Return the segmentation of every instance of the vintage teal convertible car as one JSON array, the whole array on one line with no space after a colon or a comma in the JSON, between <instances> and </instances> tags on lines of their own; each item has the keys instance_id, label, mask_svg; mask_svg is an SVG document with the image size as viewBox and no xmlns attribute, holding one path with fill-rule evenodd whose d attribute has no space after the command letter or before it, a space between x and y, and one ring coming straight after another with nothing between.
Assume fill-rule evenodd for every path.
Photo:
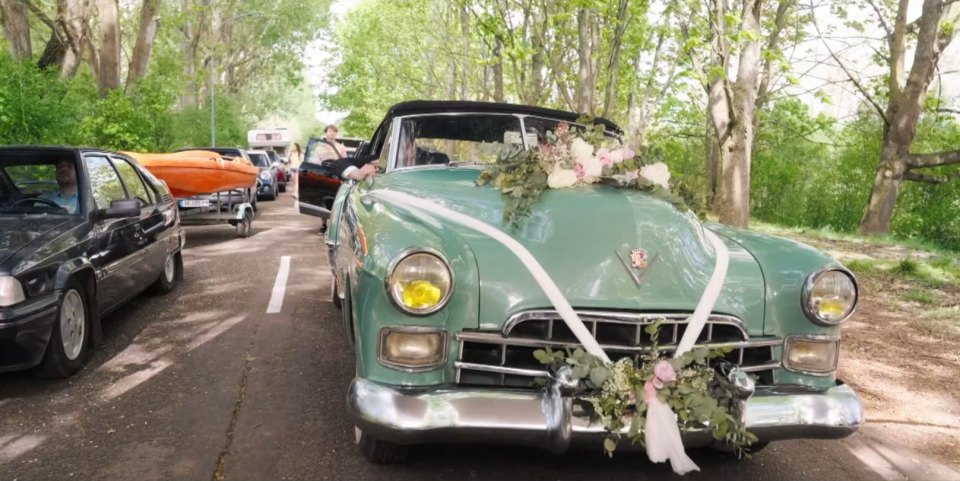
<instances>
[{"instance_id":1,"label":"vintage teal convertible car","mask_svg":"<svg viewBox=\"0 0 960 481\"><path fill-rule=\"evenodd\" d=\"M545 192L517 230L503 224L504 201L500 190L475 185L479 173L506 146L532 147L560 122L576 122L575 113L507 104L414 101L394 105L360 156L378 157L383 172L368 182L345 182L335 200L327 242L334 279L334 300L342 308L344 330L356 353L356 376L349 387L348 403L362 453L374 462L402 461L412 445L441 442L476 442L539 446L559 453L575 445L602 440L605 431L562 388L537 386L533 380L550 376L532 354L536 349L574 347L578 342L524 266L504 246L489 237L434 216L385 201L376 192L400 192L433 202L503 230L527 249L546 270L610 357L636 356L650 346L644 327L659 318L666 322L660 343L676 344L710 276L715 261L702 232L705 228L720 236L730 252L729 269L719 298L698 343L731 348L727 359L755 380L755 389L745 402L744 419L747 429L760 439L753 451L771 441L800 438L842 438L855 432L863 421L862 404L852 389L836 378L841 323L853 313L857 299L856 279L841 264L815 249L787 240L717 225L701 225L694 216L646 193L598 185ZM649 254L642 276L633 271L624 257L639 247ZM687 447L712 445L710 434L686 429L682 438ZM614 142L621 130L609 121L597 120Z\"/></svg>"}]
</instances>

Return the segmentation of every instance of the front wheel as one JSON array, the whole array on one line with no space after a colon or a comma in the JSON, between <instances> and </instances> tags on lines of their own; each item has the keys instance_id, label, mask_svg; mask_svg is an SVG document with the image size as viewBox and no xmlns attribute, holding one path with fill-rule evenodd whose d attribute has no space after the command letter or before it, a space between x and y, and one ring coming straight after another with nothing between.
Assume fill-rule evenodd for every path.
<instances>
[{"instance_id":1,"label":"front wheel","mask_svg":"<svg viewBox=\"0 0 960 481\"><path fill-rule=\"evenodd\" d=\"M377 464L394 464L404 462L408 458L409 452L409 447L381 440L362 432L359 428L355 428L356 437L356 441L363 456L370 461Z\"/></svg>"},{"instance_id":2,"label":"front wheel","mask_svg":"<svg viewBox=\"0 0 960 481\"><path fill-rule=\"evenodd\" d=\"M45 378L66 378L71 376L81 369L89 352L89 315L86 293L76 280L70 280L61 299L57 314L57 319L52 328L52 333L42 363L36 375Z\"/></svg>"},{"instance_id":3,"label":"front wheel","mask_svg":"<svg viewBox=\"0 0 960 481\"><path fill-rule=\"evenodd\" d=\"M242 238L246 238L252 236L252 214L249 210L244 213L243 219L236 223L236 232L238 237Z\"/></svg>"}]
</instances>

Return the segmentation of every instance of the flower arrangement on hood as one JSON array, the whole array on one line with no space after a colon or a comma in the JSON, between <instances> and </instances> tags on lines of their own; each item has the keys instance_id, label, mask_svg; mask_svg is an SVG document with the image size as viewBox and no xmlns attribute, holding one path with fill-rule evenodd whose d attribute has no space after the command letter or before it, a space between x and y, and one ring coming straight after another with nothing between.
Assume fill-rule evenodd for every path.
<instances>
[{"instance_id":1,"label":"flower arrangement on hood","mask_svg":"<svg viewBox=\"0 0 960 481\"><path fill-rule=\"evenodd\" d=\"M537 148L525 149L517 147L501 152L496 162L485 168L477 180L478 185L491 184L506 196L503 223L518 226L529 213L534 203L546 189L565 189L600 183L618 187L642 190L671 203L681 210L689 208L683 198L675 192L668 167L664 162L646 160L626 146L599 147L616 141L606 135L601 125L596 125L591 118L581 118L574 127L568 122L559 122L555 131L548 131Z\"/></svg>"}]
</instances>

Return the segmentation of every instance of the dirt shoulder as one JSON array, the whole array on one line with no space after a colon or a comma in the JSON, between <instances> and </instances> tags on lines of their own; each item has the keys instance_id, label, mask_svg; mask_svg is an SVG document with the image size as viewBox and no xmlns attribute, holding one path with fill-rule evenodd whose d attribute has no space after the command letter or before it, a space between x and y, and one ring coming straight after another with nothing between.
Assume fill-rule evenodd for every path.
<instances>
[{"instance_id":1,"label":"dirt shoulder","mask_svg":"<svg viewBox=\"0 0 960 481\"><path fill-rule=\"evenodd\" d=\"M928 455L954 468L960 467L960 262L956 254L877 243L854 238L832 238L823 234L779 229L763 226L763 231L809 244L828 252L854 271L860 284L861 299L855 316L844 325L839 376L860 394L865 404L868 425L881 437Z\"/></svg>"}]
</instances>

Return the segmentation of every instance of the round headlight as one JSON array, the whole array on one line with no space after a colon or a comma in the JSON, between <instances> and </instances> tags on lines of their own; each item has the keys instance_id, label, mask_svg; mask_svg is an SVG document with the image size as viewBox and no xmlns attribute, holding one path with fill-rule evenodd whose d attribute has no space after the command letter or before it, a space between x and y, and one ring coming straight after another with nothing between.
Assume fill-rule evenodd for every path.
<instances>
[{"instance_id":1,"label":"round headlight","mask_svg":"<svg viewBox=\"0 0 960 481\"><path fill-rule=\"evenodd\" d=\"M842 270L830 269L816 272L808 278L804 288L802 302L805 313L813 321L819 324L832 326L838 324L848 318L855 308L858 297L857 285L851 274Z\"/></svg>"},{"instance_id":2,"label":"round headlight","mask_svg":"<svg viewBox=\"0 0 960 481\"><path fill-rule=\"evenodd\" d=\"M443 307L449 299L453 285L452 274L447 262L437 254L423 251L416 251L399 258L390 270L387 280L387 289L394 303L401 309L411 314L418 315L425 315L435 312Z\"/></svg>"},{"instance_id":3,"label":"round headlight","mask_svg":"<svg viewBox=\"0 0 960 481\"><path fill-rule=\"evenodd\" d=\"M268 171L261 171L259 175L260 178L264 180L268 180L270 177L270 175Z\"/></svg>"}]
</instances>

